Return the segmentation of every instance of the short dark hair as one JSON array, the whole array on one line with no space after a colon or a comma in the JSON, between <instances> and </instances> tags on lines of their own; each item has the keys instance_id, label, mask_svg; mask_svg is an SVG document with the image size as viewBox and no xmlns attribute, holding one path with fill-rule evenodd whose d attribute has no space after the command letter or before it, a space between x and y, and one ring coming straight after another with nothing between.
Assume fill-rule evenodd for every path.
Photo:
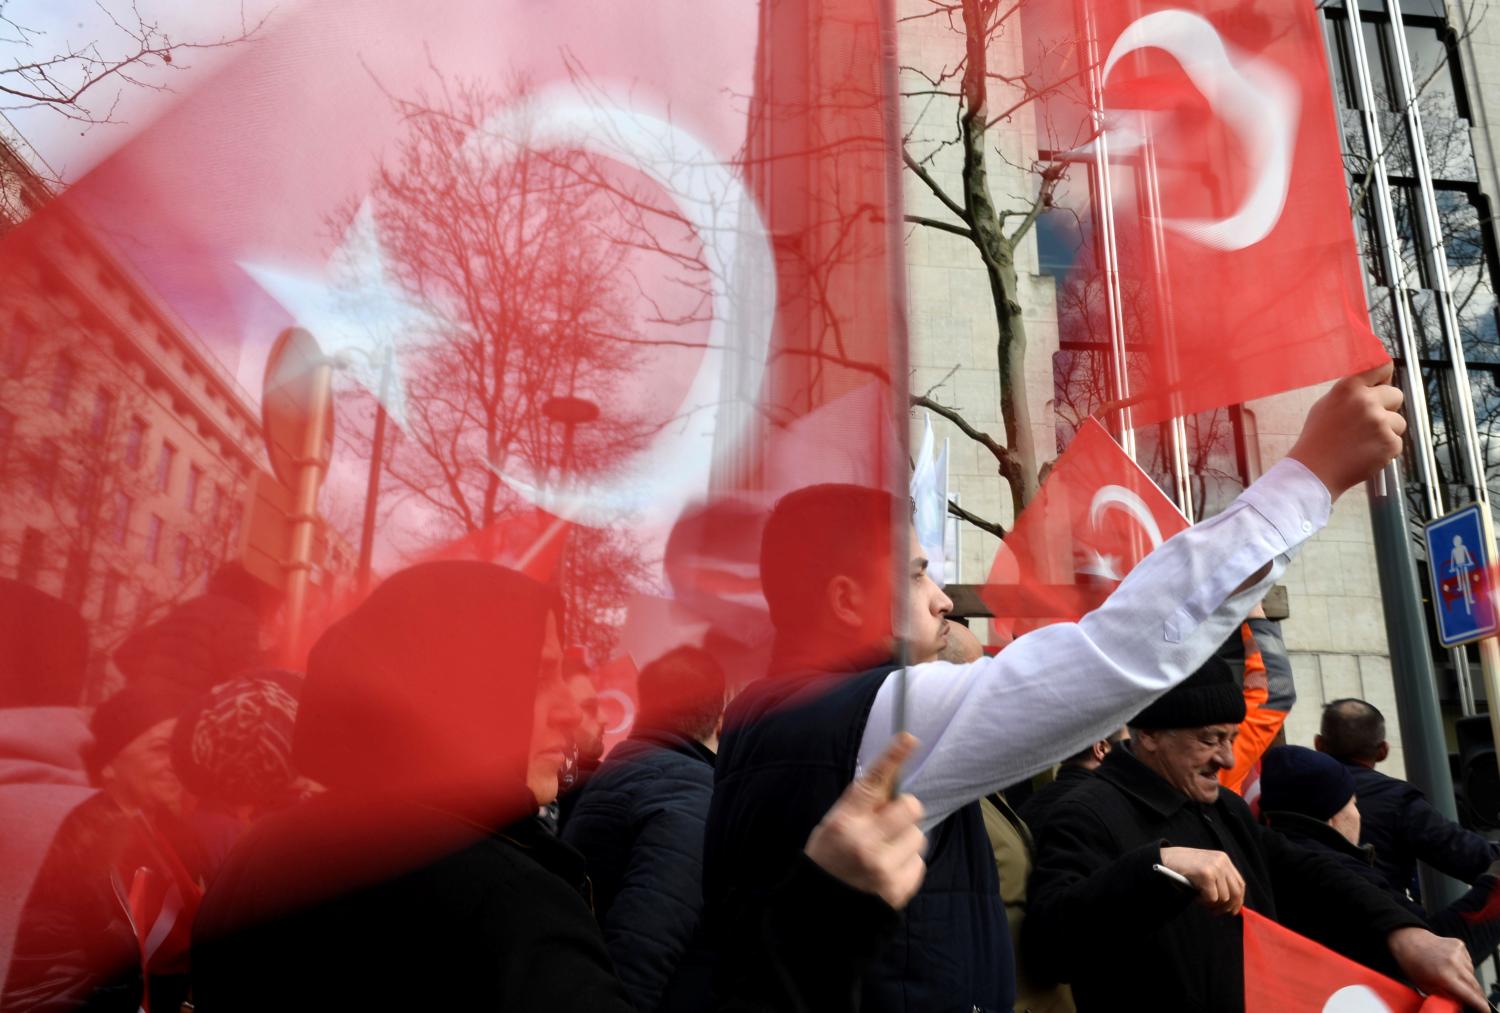
<instances>
[{"instance_id":1,"label":"short dark hair","mask_svg":"<svg viewBox=\"0 0 1500 1013\"><path fill-rule=\"evenodd\" d=\"M1060 761L1061 766L1077 765L1089 761L1097 741ZM1124 736L1123 729L1117 729L1103 739L1113 748L1119 746Z\"/></svg>"},{"instance_id":2,"label":"short dark hair","mask_svg":"<svg viewBox=\"0 0 1500 1013\"><path fill-rule=\"evenodd\" d=\"M724 709L726 681L722 667L710 653L698 647L686 645L674 649L644 667L638 675L637 688L640 709L636 725L670 731L695 739L703 739L712 734Z\"/></svg>"},{"instance_id":3,"label":"short dark hair","mask_svg":"<svg viewBox=\"0 0 1500 1013\"><path fill-rule=\"evenodd\" d=\"M891 494L880 489L846 484L820 484L799 489L778 500L766 524L761 541L760 564L761 582L773 625L779 633L801 631L825 608L823 597L830 578L841 575L877 580L885 575L879 571L891 551L893 522L901 503Z\"/></svg>"},{"instance_id":4,"label":"short dark hair","mask_svg":"<svg viewBox=\"0 0 1500 1013\"><path fill-rule=\"evenodd\" d=\"M1323 710L1320 731L1324 752L1340 760L1375 761L1380 746L1386 739L1385 719L1378 709L1366 701L1355 698L1341 698L1328 703Z\"/></svg>"}]
</instances>

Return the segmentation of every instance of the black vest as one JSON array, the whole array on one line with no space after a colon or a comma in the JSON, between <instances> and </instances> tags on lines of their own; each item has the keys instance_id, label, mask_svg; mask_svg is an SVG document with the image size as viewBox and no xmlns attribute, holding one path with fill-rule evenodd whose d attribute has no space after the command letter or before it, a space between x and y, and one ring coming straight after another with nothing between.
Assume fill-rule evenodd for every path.
<instances>
[{"instance_id":1,"label":"black vest","mask_svg":"<svg viewBox=\"0 0 1500 1013\"><path fill-rule=\"evenodd\" d=\"M737 964L736 955L756 952L745 936L758 924L768 893L788 875L810 832L854 777L859 748L876 694L893 665L854 675L803 674L768 678L749 687L729 706L715 772L715 789L706 832L704 883L707 924L716 952L721 993L740 976L757 974L758 969ZM977 800L944 819L930 835L926 878L907 909L896 937L872 964L864 979L861 1008L868 1013L967 1013L1011 1010L1015 985L1013 958L994 859Z\"/></svg>"}]
</instances>

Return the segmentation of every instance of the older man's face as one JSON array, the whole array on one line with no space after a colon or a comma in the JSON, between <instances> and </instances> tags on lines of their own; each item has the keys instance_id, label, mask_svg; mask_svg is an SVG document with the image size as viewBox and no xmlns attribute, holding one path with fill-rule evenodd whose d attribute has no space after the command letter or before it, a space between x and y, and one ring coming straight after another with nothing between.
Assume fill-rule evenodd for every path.
<instances>
[{"instance_id":1,"label":"older man's face","mask_svg":"<svg viewBox=\"0 0 1500 1013\"><path fill-rule=\"evenodd\" d=\"M1131 746L1139 759L1175 788L1193 800L1204 803L1212 803L1217 799L1220 787L1218 773L1234 766L1233 745L1238 735L1238 726L1233 724L1218 724L1194 728L1159 731L1138 731Z\"/></svg>"}]
</instances>

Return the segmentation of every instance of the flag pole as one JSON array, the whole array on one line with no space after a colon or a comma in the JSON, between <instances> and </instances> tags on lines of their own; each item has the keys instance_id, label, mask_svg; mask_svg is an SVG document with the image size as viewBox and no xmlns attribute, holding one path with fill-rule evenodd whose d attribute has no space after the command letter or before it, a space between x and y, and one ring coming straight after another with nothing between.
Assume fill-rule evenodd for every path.
<instances>
[{"instance_id":1,"label":"flag pole","mask_svg":"<svg viewBox=\"0 0 1500 1013\"><path fill-rule=\"evenodd\" d=\"M1399 462L1393 461L1378 475L1366 483L1382 601L1400 723L1401 739L1408 781L1425 793L1430 804L1450 820L1457 821L1455 797L1416 567L1413 557ZM1419 870L1423 904L1429 912L1440 911L1464 894L1461 884L1421 863Z\"/></svg>"}]
</instances>

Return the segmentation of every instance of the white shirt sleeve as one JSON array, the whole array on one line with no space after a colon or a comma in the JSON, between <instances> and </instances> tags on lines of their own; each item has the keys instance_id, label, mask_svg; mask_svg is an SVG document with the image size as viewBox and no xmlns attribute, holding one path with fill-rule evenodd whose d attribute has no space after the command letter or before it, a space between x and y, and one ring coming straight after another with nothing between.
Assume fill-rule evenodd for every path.
<instances>
[{"instance_id":1,"label":"white shirt sleeve","mask_svg":"<svg viewBox=\"0 0 1500 1013\"><path fill-rule=\"evenodd\" d=\"M1032 775L1108 735L1207 661L1284 571L1297 547L1327 523L1332 503L1326 487L1301 463L1289 458L1278 462L1222 513L1175 535L1143 559L1100 607L1077 622L1051 625L1020 637L997 654L966 665L934 662L907 667L905 680L894 672L879 689L860 745L860 767L874 761L893 733L897 698L905 686L907 729L919 738L919 750L907 765L904 789L919 797L925 808L924 830L929 830L961 806ZM1234 591L1269 562L1272 567L1259 581Z\"/></svg>"}]
</instances>

